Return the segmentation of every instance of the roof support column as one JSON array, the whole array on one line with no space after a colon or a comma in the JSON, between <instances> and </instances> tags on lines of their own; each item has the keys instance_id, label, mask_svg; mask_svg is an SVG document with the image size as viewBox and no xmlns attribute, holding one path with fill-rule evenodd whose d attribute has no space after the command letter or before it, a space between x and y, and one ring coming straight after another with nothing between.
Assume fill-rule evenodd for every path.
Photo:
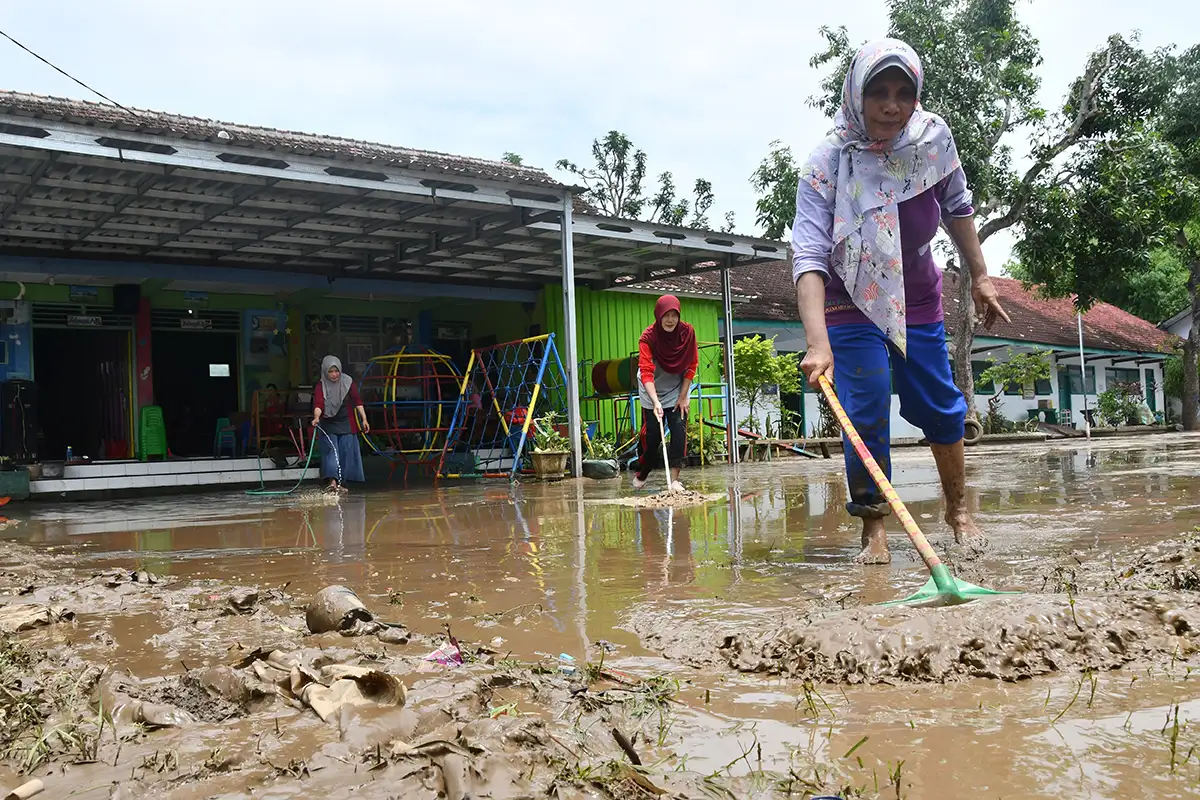
<instances>
[{"instance_id":1,"label":"roof support column","mask_svg":"<svg viewBox=\"0 0 1200 800\"><path fill-rule=\"evenodd\" d=\"M728 458L730 464L737 464L739 460L739 450L737 442L737 428L735 394L734 349L732 299L730 269L726 268L721 270L723 320L725 336L724 351L726 383L726 426Z\"/></svg>"},{"instance_id":2,"label":"roof support column","mask_svg":"<svg viewBox=\"0 0 1200 800\"><path fill-rule=\"evenodd\" d=\"M577 338L577 323L573 250L573 196L567 192L563 197L560 228L561 238L563 296L564 309L565 359L564 367L566 372L568 425L572 451L571 470L574 477L582 477L582 450L579 368Z\"/></svg>"}]
</instances>

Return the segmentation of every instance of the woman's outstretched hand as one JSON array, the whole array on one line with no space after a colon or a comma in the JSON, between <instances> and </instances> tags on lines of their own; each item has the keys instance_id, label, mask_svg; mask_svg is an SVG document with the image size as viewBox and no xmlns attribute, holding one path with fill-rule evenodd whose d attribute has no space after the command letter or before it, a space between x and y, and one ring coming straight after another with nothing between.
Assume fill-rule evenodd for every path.
<instances>
[{"instance_id":1,"label":"woman's outstretched hand","mask_svg":"<svg viewBox=\"0 0 1200 800\"><path fill-rule=\"evenodd\" d=\"M985 329L991 329L999 318L1007 322L1012 322L1000 303L997 291L989 276L984 276L974 280L972 291L976 316L981 318Z\"/></svg>"},{"instance_id":2,"label":"woman's outstretched hand","mask_svg":"<svg viewBox=\"0 0 1200 800\"><path fill-rule=\"evenodd\" d=\"M815 389L819 389L819 378L823 375L833 382L834 371L832 350L827 343L821 344L811 344L799 366L811 387Z\"/></svg>"}]
</instances>

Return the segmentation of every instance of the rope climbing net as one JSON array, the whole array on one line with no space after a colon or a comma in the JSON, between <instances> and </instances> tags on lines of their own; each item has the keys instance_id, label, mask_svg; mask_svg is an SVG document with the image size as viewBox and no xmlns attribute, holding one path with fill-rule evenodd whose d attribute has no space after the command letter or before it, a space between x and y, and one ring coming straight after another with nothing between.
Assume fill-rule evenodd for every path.
<instances>
[{"instance_id":1,"label":"rope climbing net","mask_svg":"<svg viewBox=\"0 0 1200 800\"><path fill-rule=\"evenodd\" d=\"M566 419L567 397L567 378L554 341L553 333L472 350L438 469L438 477L507 477L511 480L521 471L533 437L533 419L556 411L561 419Z\"/></svg>"}]
</instances>

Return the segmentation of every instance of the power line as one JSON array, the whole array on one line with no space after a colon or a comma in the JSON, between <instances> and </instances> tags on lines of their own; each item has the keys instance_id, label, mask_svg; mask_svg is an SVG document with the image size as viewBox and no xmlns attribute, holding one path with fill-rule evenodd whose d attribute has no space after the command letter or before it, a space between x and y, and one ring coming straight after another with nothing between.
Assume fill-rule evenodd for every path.
<instances>
[{"instance_id":1,"label":"power line","mask_svg":"<svg viewBox=\"0 0 1200 800\"><path fill-rule=\"evenodd\" d=\"M24 45L2 30L0 30L0 35L7 39L15 45L74 82L110 103L129 113L136 113L129 109L95 89Z\"/></svg>"}]
</instances>

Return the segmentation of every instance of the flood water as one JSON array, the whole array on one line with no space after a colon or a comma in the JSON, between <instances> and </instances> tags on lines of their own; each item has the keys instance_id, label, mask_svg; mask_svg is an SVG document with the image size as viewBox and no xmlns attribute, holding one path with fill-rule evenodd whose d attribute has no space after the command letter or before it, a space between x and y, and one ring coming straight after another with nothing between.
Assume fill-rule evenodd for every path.
<instances>
[{"instance_id":1,"label":"flood water","mask_svg":"<svg viewBox=\"0 0 1200 800\"><path fill-rule=\"evenodd\" d=\"M600 639L615 645L607 662L636 674L667 672L682 680L686 709L662 740L699 772L796 769L815 760L849 762L864 786L876 783L883 794L897 777L904 797L1200 797L1200 679L1183 670L1137 675L1118 670L1088 683L1077 674L1023 681L806 689L792 681L686 668L646 650L626 625L631 613L668 613L715 620L783 617L817 597L873 602L902 597L929 577L896 523L891 525L893 562L889 568L851 565L859 533L843 507L847 497L839 457L684 471L689 488L725 498L692 508L647 511L611 501L632 496L626 475L620 481L509 485L501 482L350 494L337 506L306 508L231 494L23 507L10 513L23 523L5 536L78 553L97 567L121 566L194 580L210 579L286 590L301 598L332 582L350 586L381 616L433 634L445 623L462 640L487 642L521 660L562 654L595 660ZM982 561L998 589L1036 589L1015 583L1021 562L1049 555L1096 552L1167 539L1200 526L1200 436L1173 435L970 448L970 503L993 545ZM223 655L168 634L151 617L130 619L109 629L143 674L176 671L178 663L219 663ZM922 448L896 450L893 484L936 548L948 542L932 458Z\"/></svg>"}]
</instances>

